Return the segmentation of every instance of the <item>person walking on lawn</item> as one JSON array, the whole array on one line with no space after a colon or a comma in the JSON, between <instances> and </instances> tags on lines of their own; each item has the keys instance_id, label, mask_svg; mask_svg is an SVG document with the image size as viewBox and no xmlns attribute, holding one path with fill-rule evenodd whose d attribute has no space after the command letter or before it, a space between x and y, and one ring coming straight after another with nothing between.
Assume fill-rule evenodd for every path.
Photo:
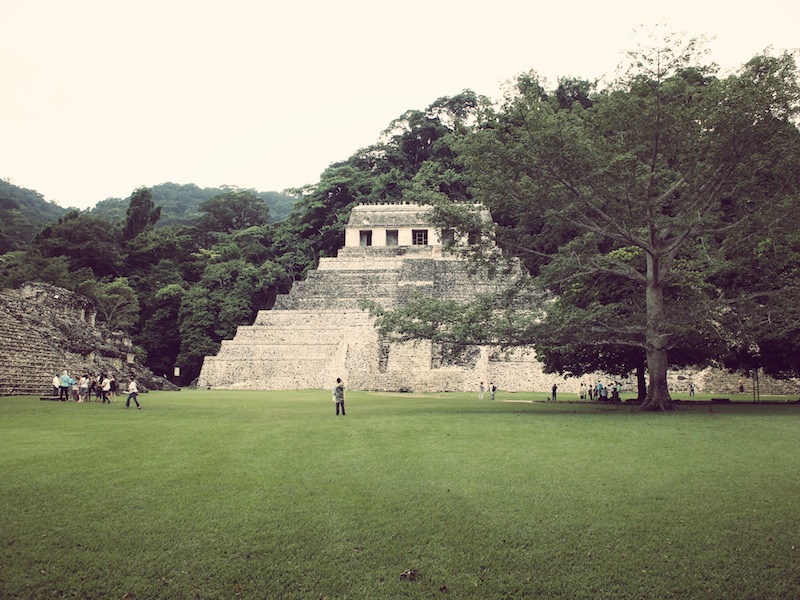
<instances>
[{"instance_id":1,"label":"person walking on lawn","mask_svg":"<svg viewBox=\"0 0 800 600\"><path fill-rule=\"evenodd\" d=\"M134 377L131 377L128 387L128 396L126 402L125 408L128 409L132 398L137 407L137 409L141 409L141 405L139 403L137 398L138 394L138 386L136 382Z\"/></svg>"}]
</instances>

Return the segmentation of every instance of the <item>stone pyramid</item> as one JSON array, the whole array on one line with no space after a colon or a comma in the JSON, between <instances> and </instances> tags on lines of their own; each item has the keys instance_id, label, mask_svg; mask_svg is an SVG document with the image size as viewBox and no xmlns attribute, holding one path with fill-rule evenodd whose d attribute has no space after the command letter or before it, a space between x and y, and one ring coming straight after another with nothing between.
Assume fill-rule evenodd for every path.
<instances>
[{"instance_id":1,"label":"stone pyramid","mask_svg":"<svg viewBox=\"0 0 800 600\"><path fill-rule=\"evenodd\" d=\"M470 300L478 294L495 291L502 281L469 273L466 262L443 250L442 235L427 223L427 207L410 203L360 205L353 208L345 233L345 244L334 258L322 258L317 269L309 273L307 280L296 282L288 295L280 296L272 309L259 311L252 325L239 327L233 340L224 340L217 355L206 357L197 383L201 387L236 389L330 389L338 376L352 389L420 392L477 390L480 382L492 383L505 390L529 390L546 384L541 368L530 353L516 352L510 358L489 347L475 347L456 364L445 364L429 342L393 343L380 339L369 314L360 308L360 300L366 297L388 308L396 307L418 293L441 299ZM490 219L488 211L483 210L483 218Z\"/></svg>"}]
</instances>

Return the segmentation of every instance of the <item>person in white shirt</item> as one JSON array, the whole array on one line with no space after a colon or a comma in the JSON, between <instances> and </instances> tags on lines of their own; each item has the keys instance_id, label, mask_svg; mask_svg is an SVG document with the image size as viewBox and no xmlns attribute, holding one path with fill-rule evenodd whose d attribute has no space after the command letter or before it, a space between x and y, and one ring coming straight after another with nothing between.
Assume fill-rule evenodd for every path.
<instances>
[{"instance_id":1,"label":"person in white shirt","mask_svg":"<svg viewBox=\"0 0 800 600\"><path fill-rule=\"evenodd\" d=\"M110 403L110 399L108 397L108 393L110 390L111 384L110 380L108 376L103 376L101 386L102 404Z\"/></svg>"},{"instance_id":2,"label":"person in white shirt","mask_svg":"<svg viewBox=\"0 0 800 600\"><path fill-rule=\"evenodd\" d=\"M128 396L126 402L125 409L129 408L130 402L132 398L135 403L138 409L142 409L140 405L137 398L138 394L138 387L136 381L132 376L128 388Z\"/></svg>"},{"instance_id":3,"label":"person in white shirt","mask_svg":"<svg viewBox=\"0 0 800 600\"><path fill-rule=\"evenodd\" d=\"M89 393L90 379L88 374L81 377L79 384L79 402L86 402L88 399Z\"/></svg>"}]
</instances>

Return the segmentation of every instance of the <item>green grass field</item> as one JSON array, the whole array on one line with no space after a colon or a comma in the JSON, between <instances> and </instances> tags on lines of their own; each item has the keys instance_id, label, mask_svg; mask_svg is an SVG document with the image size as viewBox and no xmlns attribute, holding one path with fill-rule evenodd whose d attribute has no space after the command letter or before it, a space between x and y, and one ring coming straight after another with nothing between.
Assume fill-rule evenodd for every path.
<instances>
[{"instance_id":1,"label":"green grass field","mask_svg":"<svg viewBox=\"0 0 800 600\"><path fill-rule=\"evenodd\" d=\"M141 395L142 411L124 409L124 398L110 405L44 402L32 397L0 399L0 598L373 598L798 598L800 587L800 404L696 406L665 414L639 413L623 407L523 401L545 395L499 394L497 402L478 401L474 394L410 395L348 392L346 417L335 417L329 391L239 392L185 391Z\"/></svg>"}]
</instances>

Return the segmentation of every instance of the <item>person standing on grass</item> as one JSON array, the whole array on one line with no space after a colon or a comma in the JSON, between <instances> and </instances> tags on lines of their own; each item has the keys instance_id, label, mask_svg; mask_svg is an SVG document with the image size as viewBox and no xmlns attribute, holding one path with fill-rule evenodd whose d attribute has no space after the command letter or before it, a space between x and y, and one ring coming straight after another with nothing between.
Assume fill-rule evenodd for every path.
<instances>
[{"instance_id":1,"label":"person standing on grass","mask_svg":"<svg viewBox=\"0 0 800 600\"><path fill-rule=\"evenodd\" d=\"M133 400L139 410L142 409L137 399L138 395L138 386L136 380L132 375L128 387L128 394L126 402L125 408L128 409L132 398Z\"/></svg>"},{"instance_id":2,"label":"person standing on grass","mask_svg":"<svg viewBox=\"0 0 800 600\"><path fill-rule=\"evenodd\" d=\"M53 392L53 396L55 397L59 396L60 386L60 378L57 372L56 372L52 380Z\"/></svg>"},{"instance_id":3,"label":"person standing on grass","mask_svg":"<svg viewBox=\"0 0 800 600\"><path fill-rule=\"evenodd\" d=\"M117 396L118 384L115 377L112 372L109 377L110 384L109 393L110 401L115 401Z\"/></svg>"},{"instance_id":4,"label":"person standing on grass","mask_svg":"<svg viewBox=\"0 0 800 600\"><path fill-rule=\"evenodd\" d=\"M489 384L490 396L492 401L496 400L495 399L496 392L497 388L491 381Z\"/></svg>"},{"instance_id":5,"label":"person standing on grass","mask_svg":"<svg viewBox=\"0 0 800 600\"><path fill-rule=\"evenodd\" d=\"M59 398L61 401L65 401L69 400L70 377L67 370L64 370L60 378L60 389Z\"/></svg>"},{"instance_id":6,"label":"person standing on grass","mask_svg":"<svg viewBox=\"0 0 800 600\"><path fill-rule=\"evenodd\" d=\"M484 383L481 381L479 385L479 399L483 399L484 395L485 388L484 387Z\"/></svg>"},{"instance_id":7,"label":"person standing on grass","mask_svg":"<svg viewBox=\"0 0 800 600\"><path fill-rule=\"evenodd\" d=\"M109 403L110 405L110 399L108 398L108 394L110 390L111 384L110 379L106 376L102 376L100 387L100 389L102 396L102 404Z\"/></svg>"},{"instance_id":8,"label":"person standing on grass","mask_svg":"<svg viewBox=\"0 0 800 600\"><path fill-rule=\"evenodd\" d=\"M337 377L336 384L333 389L333 395L334 401L336 405L336 414L338 417L340 408L341 406L341 412L342 416L345 416L344 391L344 385L341 379Z\"/></svg>"},{"instance_id":9,"label":"person standing on grass","mask_svg":"<svg viewBox=\"0 0 800 600\"><path fill-rule=\"evenodd\" d=\"M99 373L93 373L92 376L91 388L95 394L95 401L102 398L102 374L98 372Z\"/></svg>"},{"instance_id":10,"label":"person standing on grass","mask_svg":"<svg viewBox=\"0 0 800 600\"><path fill-rule=\"evenodd\" d=\"M90 380L88 372L81 377L79 385L79 392L80 400L78 401L84 402L88 402Z\"/></svg>"},{"instance_id":11,"label":"person standing on grass","mask_svg":"<svg viewBox=\"0 0 800 600\"><path fill-rule=\"evenodd\" d=\"M557 401L557 388L558 388L557 384L554 384L552 387L552 401L555 402Z\"/></svg>"}]
</instances>

